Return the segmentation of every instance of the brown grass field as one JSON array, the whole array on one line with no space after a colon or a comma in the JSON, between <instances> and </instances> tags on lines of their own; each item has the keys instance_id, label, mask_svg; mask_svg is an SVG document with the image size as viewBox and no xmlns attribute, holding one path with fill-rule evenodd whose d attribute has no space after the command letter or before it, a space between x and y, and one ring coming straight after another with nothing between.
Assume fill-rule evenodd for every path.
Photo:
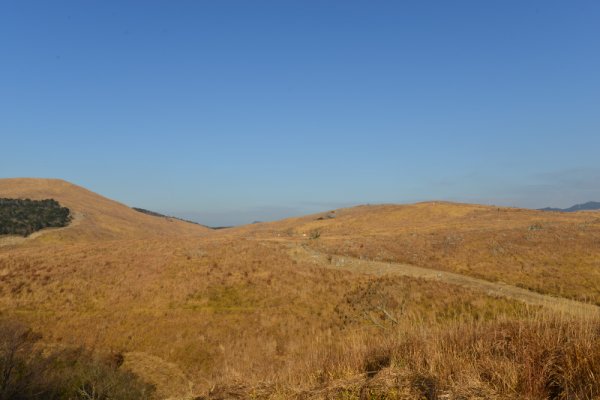
<instances>
[{"instance_id":1,"label":"brown grass field","mask_svg":"<svg viewBox=\"0 0 600 400\"><path fill-rule=\"evenodd\" d=\"M67 182L55 180L0 179L0 197L53 198L71 209L77 218L69 227L37 233L26 239L0 238L0 318L22 321L42 335L40 346L49 349L83 346L97 353L124 355L123 367L156 387L155 399L600 399L600 318L595 304L600 304L600 212L584 212L569 214L438 202L401 206L364 206L318 215L215 231L194 224L142 214ZM498 292L439 278L444 270L488 282L503 290ZM552 307L525 303L509 289L515 288L543 296ZM431 276L403 276L400 263L433 270ZM562 298L588 303L580 308ZM386 269L372 270L373 266L386 264Z\"/></svg>"},{"instance_id":2,"label":"brown grass field","mask_svg":"<svg viewBox=\"0 0 600 400\"><path fill-rule=\"evenodd\" d=\"M319 232L319 240L307 241L311 247L328 253L382 261L399 262L458 273L493 281L503 282L540 292L600 304L600 212L565 213L439 202L431 202L404 206L388 205L358 207L335 211L336 218L327 218L327 213L237 229L244 234L260 238L297 238Z\"/></svg>"}]
</instances>

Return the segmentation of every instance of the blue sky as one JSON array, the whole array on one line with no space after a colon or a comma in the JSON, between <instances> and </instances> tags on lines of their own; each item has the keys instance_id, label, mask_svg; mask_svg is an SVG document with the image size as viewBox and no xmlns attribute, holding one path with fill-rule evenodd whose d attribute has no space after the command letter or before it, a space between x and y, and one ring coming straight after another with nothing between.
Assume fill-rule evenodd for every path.
<instances>
[{"instance_id":1,"label":"blue sky","mask_svg":"<svg viewBox=\"0 0 600 400\"><path fill-rule=\"evenodd\" d=\"M437 199L529 207L562 206L600 198L600 3L595 1L410 1L175 1L13 1L0 2L0 177L28 176L64 178L127 204L197 219L208 224L223 225L265 220L361 203L406 202Z\"/></svg>"}]
</instances>

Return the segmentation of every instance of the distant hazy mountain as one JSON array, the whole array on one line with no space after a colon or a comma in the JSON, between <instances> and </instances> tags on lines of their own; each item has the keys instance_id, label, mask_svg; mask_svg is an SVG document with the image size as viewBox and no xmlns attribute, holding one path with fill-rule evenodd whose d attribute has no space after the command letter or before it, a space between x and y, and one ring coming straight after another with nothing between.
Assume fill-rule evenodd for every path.
<instances>
[{"instance_id":1,"label":"distant hazy mountain","mask_svg":"<svg viewBox=\"0 0 600 400\"><path fill-rule=\"evenodd\" d=\"M600 202L597 202L591 201L589 202L575 205L566 209L554 208L549 207L540 209L540 210L545 211L549 211L570 212L581 211L600 210Z\"/></svg>"}]
</instances>

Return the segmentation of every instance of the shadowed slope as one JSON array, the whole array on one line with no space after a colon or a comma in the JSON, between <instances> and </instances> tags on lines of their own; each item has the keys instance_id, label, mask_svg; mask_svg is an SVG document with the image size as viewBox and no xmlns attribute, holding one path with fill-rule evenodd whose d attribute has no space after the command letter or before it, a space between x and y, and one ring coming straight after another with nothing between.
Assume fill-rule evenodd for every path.
<instances>
[{"instance_id":1,"label":"shadowed slope","mask_svg":"<svg viewBox=\"0 0 600 400\"><path fill-rule=\"evenodd\" d=\"M74 219L69 227L46 232L42 235L32 235L35 241L98 239L116 239L121 238L172 235L186 235L203 234L209 232L208 228L172 219L154 217L140 213L122 204L99 195L86 189L62 180L50 179L18 178L14 179L0 179L0 197L14 198L47 199L51 198L56 200L62 205L70 209Z\"/></svg>"}]
</instances>

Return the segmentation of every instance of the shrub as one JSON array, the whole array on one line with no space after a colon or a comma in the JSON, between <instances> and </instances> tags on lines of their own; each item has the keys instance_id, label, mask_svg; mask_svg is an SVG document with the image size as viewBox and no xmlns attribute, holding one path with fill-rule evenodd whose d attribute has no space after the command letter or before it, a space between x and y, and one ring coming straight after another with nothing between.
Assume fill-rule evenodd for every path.
<instances>
[{"instance_id":1,"label":"shrub","mask_svg":"<svg viewBox=\"0 0 600 400\"><path fill-rule=\"evenodd\" d=\"M120 358L111 357L103 359L84 349L65 349L47 354L38 349L37 342L41 337L21 323L13 321L0 321L0 400L60 399L71 399L118 400L150 398L155 388L139 380L133 373L120 369L120 362L114 362Z\"/></svg>"},{"instance_id":2,"label":"shrub","mask_svg":"<svg viewBox=\"0 0 600 400\"><path fill-rule=\"evenodd\" d=\"M317 229L315 229L310 232L309 237L310 239L315 240L321 237L321 231Z\"/></svg>"},{"instance_id":3,"label":"shrub","mask_svg":"<svg viewBox=\"0 0 600 400\"><path fill-rule=\"evenodd\" d=\"M5 234L14 234L27 236L36 231L49 227L64 227L71 221L70 210L65 207L61 207L59 203L53 199L37 200L0 198L0 235Z\"/></svg>"}]
</instances>

